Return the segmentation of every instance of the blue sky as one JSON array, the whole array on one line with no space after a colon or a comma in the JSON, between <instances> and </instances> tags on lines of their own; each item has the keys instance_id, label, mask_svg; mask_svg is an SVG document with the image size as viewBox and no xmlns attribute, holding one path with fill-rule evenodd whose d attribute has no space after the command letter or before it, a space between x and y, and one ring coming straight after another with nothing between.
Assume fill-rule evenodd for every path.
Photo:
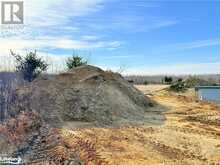
<instances>
[{"instance_id":1,"label":"blue sky","mask_svg":"<svg viewBox=\"0 0 220 165\"><path fill-rule=\"evenodd\" d=\"M196 0L132 0L55 0L48 2L41 0L25 0L25 25L20 29L15 27L9 30L2 29L0 41L0 49L2 56L6 56L10 48L22 53L29 50L37 49L39 54L48 58L55 63L59 63L72 54L74 49L86 58L88 58L90 63L101 67L107 69L117 70L123 68L124 74L139 74L143 75L162 74L191 74L220 73L220 1Z\"/></svg>"}]
</instances>

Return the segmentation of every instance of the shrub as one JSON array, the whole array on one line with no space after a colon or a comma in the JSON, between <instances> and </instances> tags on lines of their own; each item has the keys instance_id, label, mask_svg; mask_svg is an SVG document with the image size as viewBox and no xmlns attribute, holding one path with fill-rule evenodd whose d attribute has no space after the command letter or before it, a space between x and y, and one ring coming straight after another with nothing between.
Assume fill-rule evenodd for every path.
<instances>
[{"instance_id":1,"label":"shrub","mask_svg":"<svg viewBox=\"0 0 220 165\"><path fill-rule=\"evenodd\" d=\"M173 81L173 79L174 78L165 76L164 81L166 84L171 84Z\"/></svg>"},{"instance_id":2,"label":"shrub","mask_svg":"<svg viewBox=\"0 0 220 165\"><path fill-rule=\"evenodd\" d=\"M170 88L172 91L181 92L183 92L187 90L187 86L185 82L183 81L181 80L183 79L179 79L179 80L171 85Z\"/></svg>"},{"instance_id":3,"label":"shrub","mask_svg":"<svg viewBox=\"0 0 220 165\"><path fill-rule=\"evenodd\" d=\"M210 81L205 80L200 78L196 76L190 76L186 79L185 83L186 82L187 87L191 88L195 88L193 87L201 85L204 86L212 85L214 84Z\"/></svg>"},{"instance_id":4,"label":"shrub","mask_svg":"<svg viewBox=\"0 0 220 165\"><path fill-rule=\"evenodd\" d=\"M66 62L67 68L70 69L80 66L88 64L87 63L87 61L83 60L83 58L77 55L73 55L73 56L68 58Z\"/></svg>"},{"instance_id":5,"label":"shrub","mask_svg":"<svg viewBox=\"0 0 220 165\"><path fill-rule=\"evenodd\" d=\"M149 84L148 81L144 81L144 85L148 85Z\"/></svg>"},{"instance_id":6,"label":"shrub","mask_svg":"<svg viewBox=\"0 0 220 165\"><path fill-rule=\"evenodd\" d=\"M24 57L23 57L18 54L16 54L11 51L11 55L15 57L17 63L16 67L16 71L22 74L23 77L25 81L31 82L41 74L42 72L47 70L48 66L48 64L40 58L37 57L36 51L27 53L28 54Z\"/></svg>"}]
</instances>

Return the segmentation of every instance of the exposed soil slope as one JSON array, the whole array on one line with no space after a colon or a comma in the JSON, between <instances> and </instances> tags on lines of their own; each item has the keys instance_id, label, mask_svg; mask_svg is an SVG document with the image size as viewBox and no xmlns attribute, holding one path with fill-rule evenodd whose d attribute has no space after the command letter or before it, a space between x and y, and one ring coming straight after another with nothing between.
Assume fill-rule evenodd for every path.
<instances>
[{"instance_id":1,"label":"exposed soil slope","mask_svg":"<svg viewBox=\"0 0 220 165\"><path fill-rule=\"evenodd\" d=\"M110 124L115 121L124 120L141 120L148 109L150 101L148 98L126 81L118 74L110 72L106 72L98 68L91 66L80 66L66 73L61 74L48 79L49 78L42 78L37 80L30 85L24 88L18 89L15 93L11 103L12 107L11 112L16 114L21 111L35 111L40 113L45 121L49 122L52 124L59 124L68 121L77 121L96 122L100 124Z\"/></svg>"}]
</instances>

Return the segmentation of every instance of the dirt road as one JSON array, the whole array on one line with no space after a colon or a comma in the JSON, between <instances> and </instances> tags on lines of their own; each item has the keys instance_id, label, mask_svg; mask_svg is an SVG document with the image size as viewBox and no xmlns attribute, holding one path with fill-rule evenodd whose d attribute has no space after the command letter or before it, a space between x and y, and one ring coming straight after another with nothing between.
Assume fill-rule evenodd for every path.
<instances>
[{"instance_id":1,"label":"dirt road","mask_svg":"<svg viewBox=\"0 0 220 165\"><path fill-rule=\"evenodd\" d=\"M145 93L151 96L151 98L159 104L168 110L164 113L166 120L162 125L149 125L123 126L115 128L81 128L73 131L65 130L62 133L66 144L78 144L80 158L87 164L101 164L124 165L136 165L169 164L194 165L201 164L220 164L220 104L197 102L192 91L184 94L179 94L166 91L160 86L154 87L152 91L152 86L136 86Z\"/></svg>"}]
</instances>

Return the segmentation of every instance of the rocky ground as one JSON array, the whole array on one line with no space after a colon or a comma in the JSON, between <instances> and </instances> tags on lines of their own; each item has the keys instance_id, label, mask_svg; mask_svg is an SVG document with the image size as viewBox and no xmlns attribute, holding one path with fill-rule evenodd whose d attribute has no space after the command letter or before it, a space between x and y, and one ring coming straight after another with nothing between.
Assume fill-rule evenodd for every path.
<instances>
[{"instance_id":1,"label":"rocky ground","mask_svg":"<svg viewBox=\"0 0 220 165\"><path fill-rule=\"evenodd\" d=\"M24 159L30 164L74 164L97 165L146 165L151 164L185 165L199 164L203 165L211 164L215 165L220 164L220 104L216 103L200 102L196 100L194 93L191 89L185 93L178 93L170 92L165 89L168 86L136 86L140 90L157 103L157 104L149 110L146 114L153 122L135 122L120 124L112 126L98 126L88 122L68 122L64 124L62 128L53 128L39 121L36 114L23 114L19 117L18 121L13 119L3 126L2 125L0 130L7 138L9 144L15 144L12 146L21 146L16 148L5 146L5 143L0 143L0 146L9 147L13 154L24 153ZM161 115L165 117L165 121L160 117ZM34 131L30 132L29 128Z\"/></svg>"}]
</instances>

